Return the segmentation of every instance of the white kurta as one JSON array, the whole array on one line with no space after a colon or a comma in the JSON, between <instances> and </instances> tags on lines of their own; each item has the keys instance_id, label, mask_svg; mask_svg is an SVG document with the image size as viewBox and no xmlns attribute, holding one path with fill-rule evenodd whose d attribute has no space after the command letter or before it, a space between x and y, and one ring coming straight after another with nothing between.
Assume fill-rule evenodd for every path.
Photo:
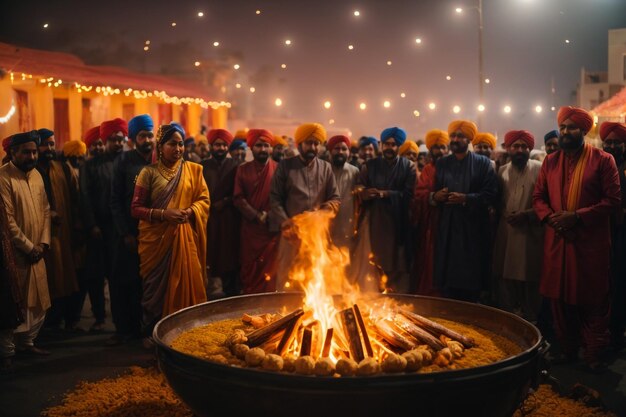
<instances>
[{"instance_id":1,"label":"white kurta","mask_svg":"<svg viewBox=\"0 0 626 417\"><path fill-rule=\"evenodd\" d=\"M354 191L359 181L359 169L347 163L346 163L340 168L333 166L332 170L336 180L340 198L340 203L339 210L332 224L331 235L334 244L339 247L347 247L352 250L352 244L354 233Z\"/></svg>"},{"instance_id":2,"label":"white kurta","mask_svg":"<svg viewBox=\"0 0 626 417\"><path fill-rule=\"evenodd\" d=\"M538 282L540 277L543 248L543 229L534 212L532 205L532 194L542 165L540 161L529 160L525 168L521 171L516 168L509 162L500 168L498 175L502 189L501 216L498 227L494 255L494 273L496 277L512 280L532 282ZM526 212L530 220L521 227L513 227L506 222L506 217L513 212Z\"/></svg>"},{"instance_id":3,"label":"white kurta","mask_svg":"<svg viewBox=\"0 0 626 417\"><path fill-rule=\"evenodd\" d=\"M45 262L42 258L36 264L31 264L28 256L35 246L41 244L50 244L50 210L41 175L34 169L25 173L18 168L10 161L0 168L0 193L5 203L12 240L16 249L15 254L18 273L18 283L28 309L27 317L40 317L50 306L50 298L48 288ZM30 327L29 320L17 329L24 332Z\"/></svg>"}]
</instances>

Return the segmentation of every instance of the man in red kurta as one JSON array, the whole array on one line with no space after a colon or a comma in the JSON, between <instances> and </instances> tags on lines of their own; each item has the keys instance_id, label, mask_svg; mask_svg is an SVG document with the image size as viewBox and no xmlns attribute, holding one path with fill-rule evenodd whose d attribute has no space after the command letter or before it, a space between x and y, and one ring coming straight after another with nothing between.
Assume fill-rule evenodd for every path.
<instances>
[{"instance_id":1,"label":"man in red kurta","mask_svg":"<svg viewBox=\"0 0 626 417\"><path fill-rule=\"evenodd\" d=\"M431 202L430 196L435 190L435 176L436 170L435 165L437 160L448 153L449 136L447 132L438 129L428 131L425 137L426 146L429 151L431 161L422 170L416 186L412 207L412 221L417 226L416 239L416 254L413 267L413 278L412 289L418 294L423 295L434 296L439 294L433 286L434 243L436 231L438 226L438 212Z\"/></svg>"},{"instance_id":2,"label":"man in red kurta","mask_svg":"<svg viewBox=\"0 0 626 417\"><path fill-rule=\"evenodd\" d=\"M546 156L533 193L533 207L539 218L546 226L544 241L544 253L540 287L541 294L551 300L555 330L565 360L575 361L580 345L584 350L583 356L590 371L601 371L607 366L602 361L602 356L609 343L608 319L609 313L610 215L620 206L620 186L617 168L611 155L584 142L584 137L593 125L592 116L585 110L572 107L562 107L558 114L560 150Z\"/></svg>"},{"instance_id":3,"label":"man in red kurta","mask_svg":"<svg viewBox=\"0 0 626 417\"><path fill-rule=\"evenodd\" d=\"M240 260L241 264L240 277L243 294L267 292L276 291L275 279L277 246L279 234L268 230L268 224L267 220L270 207L269 199L271 180L278 164L271 158L274 141L274 137L269 131L261 129L252 129L248 131L246 141L253 154L254 160L239 166L236 173L233 199L242 216L241 227Z\"/></svg>"}]
</instances>

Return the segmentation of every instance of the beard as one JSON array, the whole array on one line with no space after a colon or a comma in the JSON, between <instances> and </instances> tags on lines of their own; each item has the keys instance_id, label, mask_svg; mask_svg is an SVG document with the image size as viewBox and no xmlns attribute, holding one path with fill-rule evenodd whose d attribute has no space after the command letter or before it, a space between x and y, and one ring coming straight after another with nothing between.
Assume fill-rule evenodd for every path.
<instances>
[{"instance_id":1,"label":"beard","mask_svg":"<svg viewBox=\"0 0 626 417\"><path fill-rule=\"evenodd\" d=\"M284 153L282 152L274 152L272 155L272 159L276 162L280 162L283 158L284 160Z\"/></svg>"},{"instance_id":2,"label":"beard","mask_svg":"<svg viewBox=\"0 0 626 417\"><path fill-rule=\"evenodd\" d=\"M461 154L466 152L468 149L468 144L465 143L460 141L452 141L454 142L450 142L450 150L451 152L456 154L457 153Z\"/></svg>"},{"instance_id":3,"label":"beard","mask_svg":"<svg viewBox=\"0 0 626 417\"><path fill-rule=\"evenodd\" d=\"M302 155L305 160L305 161L309 162L313 160L317 155L316 152L312 151L308 151L302 154Z\"/></svg>"},{"instance_id":4,"label":"beard","mask_svg":"<svg viewBox=\"0 0 626 417\"><path fill-rule=\"evenodd\" d=\"M521 168L525 167L529 159L529 154L523 153L516 153L516 154L510 156L511 162L515 167Z\"/></svg>"},{"instance_id":5,"label":"beard","mask_svg":"<svg viewBox=\"0 0 626 417\"><path fill-rule=\"evenodd\" d=\"M391 159L395 158L397 154L394 150L391 149L387 149L383 151L383 156L387 159Z\"/></svg>"},{"instance_id":6,"label":"beard","mask_svg":"<svg viewBox=\"0 0 626 417\"><path fill-rule=\"evenodd\" d=\"M613 147L614 148L609 148L605 149L606 152L612 155L615 161L617 166L621 165L624 159L624 154L621 149Z\"/></svg>"},{"instance_id":7,"label":"beard","mask_svg":"<svg viewBox=\"0 0 626 417\"><path fill-rule=\"evenodd\" d=\"M558 140L560 148L566 150L574 150L579 149L583 145L584 141L584 137L582 134L577 137L570 134L566 134L564 135L560 135Z\"/></svg>"},{"instance_id":8,"label":"beard","mask_svg":"<svg viewBox=\"0 0 626 417\"><path fill-rule=\"evenodd\" d=\"M35 168L37 164L37 160L33 160L35 161L28 161L20 163L16 163L14 160L14 163L18 168L24 172L28 172Z\"/></svg>"},{"instance_id":9,"label":"beard","mask_svg":"<svg viewBox=\"0 0 626 417\"><path fill-rule=\"evenodd\" d=\"M46 162L54 160L56 156L56 154L54 151L50 150L46 150L40 154L40 160L41 158L42 162Z\"/></svg>"},{"instance_id":10,"label":"beard","mask_svg":"<svg viewBox=\"0 0 626 417\"><path fill-rule=\"evenodd\" d=\"M146 155L152 152L154 148L154 147L153 143L149 142L146 142L140 145L137 145L136 149L141 153L144 155Z\"/></svg>"},{"instance_id":11,"label":"beard","mask_svg":"<svg viewBox=\"0 0 626 417\"><path fill-rule=\"evenodd\" d=\"M338 154L332 156L332 162L334 166L339 167L343 167L347 160L347 159L344 155Z\"/></svg>"},{"instance_id":12,"label":"beard","mask_svg":"<svg viewBox=\"0 0 626 417\"><path fill-rule=\"evenodd\" d=\"M269 153L267 152L259 152L255 154L254 155L254 160L260 163L265 164L269 158Z\"/></svg>"},{"instance_id":13,"label":"beard","mask_svg":"<svg viewBox=\"0 0 626 417\"><path fill-rule=\"evenodd\" d=\"M214 159L218 160L216 161L221 161L225 159L226 155L226 151L218 150L220 151L212 151L211 153Z\"/></svg>"}]
</instances>

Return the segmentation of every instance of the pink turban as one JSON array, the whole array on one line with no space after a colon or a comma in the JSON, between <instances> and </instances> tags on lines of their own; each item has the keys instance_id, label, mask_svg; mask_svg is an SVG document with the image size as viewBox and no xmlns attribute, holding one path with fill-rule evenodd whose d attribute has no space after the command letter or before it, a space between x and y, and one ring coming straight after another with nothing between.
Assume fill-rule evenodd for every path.
<instances>
[{"instance_id":1,"label":"pink turban","mask_svg":"<svg viewBox=\"0 0 626 417\"><path fill-rule=\"evenodd\" d=\"M626 124L622 123L614 122L603 122L600 126L599 132L601 140L603 141L612 133L614 132L622 142L626 142Z\"/></svg>"},{"instance_id":2,"label":"pink turban","mask_svg":"<svg viewBox=\"0 0 626 417\"><path fill-rule=\"evenodd\" d=\"M209 144L212 145L218 139L225 141L227 145L230 145L233 139L233 135L228 131L224 129L211 129L207 134L207 139Z\"/></svg>"},{"instance_id":3,"label":"pink turban","mask_svg":"<svg viewBox=\"0 0 626 417\"><path fill-rule=\"evenodd\" d=\"M504 142L505 147L509 147L515 142L519 140L523 140L531 151L534 148L535 140L533 135L529 131L523 130L515 130L507 132L505 135Z\"/></svg>"},{"instance_id":4,"label":"pink turban","mask_svg":"<svg viewBox=\"0 0 626 417\"><path fill-rule=\"evenodd\" d=\"M352 145L349 138L347 136L343 135L337 135L332 137L327 141L326 148L330 151L338 144L344 142L349 149Z\"/></svg>"},{"instance_id":5,"label":"pink turban","mask_svg":"<svg viewBox=\"0 0 626 417\"><path fill-rule=\"evenodd\" d=\"M252 148L257 141L261 140L267 143L271 146L274 146L274 137L272 133L267 130L263 129L250 129L246 134L246 140L248 147Z\"/></svg>"},{"instance_id":6,"label":"pink turban","mask_svg":"<svg viewBox=\"0 0 626 417\"><path fill-rule=\"evenodd\" d=\"M593 126L593 118L589 112L581 108L574 107L570 106L564 106L559 109L557 117L558 124L561 125L567 118L573 121L580 129L586 133L590 131Z\"/></svg>"},{"instance_id":7,"label":"pink turban","mask_svg":"<svg viewBox=\"0 0 626 417\"><path fill-rule=\"evenodd\" d=\"M126 121L120 118L115 119L103 122L100 126L100 140L101 138L105 144L107 139L113 134L121 131L125 136L129 135L128 134L128 126Z\"/></svg>"}]
</instances>

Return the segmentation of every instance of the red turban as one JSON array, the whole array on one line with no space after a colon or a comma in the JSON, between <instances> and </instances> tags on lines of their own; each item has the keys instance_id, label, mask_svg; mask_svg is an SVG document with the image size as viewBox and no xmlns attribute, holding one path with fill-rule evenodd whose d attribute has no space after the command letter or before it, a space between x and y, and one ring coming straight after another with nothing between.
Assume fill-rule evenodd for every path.
<instances>
[{"instance_id":1,"label":"red turban","mask_svg":"<svg viewBox=\"0 0 626 417\"><path fill-rule=\"evenodd\" d=\"M233 135L228 131L224 129L211 129L207 134L207 139L209 144L212 145L218 139L225 141L227 145L230 145L233 139Z\"/></svg>"},{"instance_id":2,"label":"red turban","mask_svg":"<svg viewBox=\"0 0 626 417\"><path fill-rule=\"evenodd\" d=\"M83 140L88 148L92 146L99 138L100 140L100 126L96 126L86 131L84 135Z\"/></svg>"},{"instance_id":3,"label":"red turban","mask_svg":"<svg viewBox=\"0 0 626 417\"><path fill-rule=\"evenodd\" d=\"M4 152L8 154L10 149L12 135L8 137L3 139L2 142L2 147L4 151Z\"/></svg>"},{"instance_id":4,"label":"red turban","mask_svg":"<svg viewBox=\"0 0 626 417\"><path fill-rule=\"evenodd\" d=\"M337 135L332 137L327 141L326 148L330 151L338 144L342 142L345 143L349 150L352 145L350 140L347 136L343 135Z\"/></svg>"},{"instance_id":5,"label":"red turban","mask_svg":"<svg viewBox=\"0 0 626 417\"><path fill-rule=\"evenodd\" d=\"M622 123L614 122L603 122L600 126L599 133L603 142L613 131L622 142L626 142L626 124Z\"/></svg>"},{"instance_id":6,"label":"red turban","mask_svg":"<svg viewBox=\"0 0 626 417\"><path fill-rule=\"evenodd\" d=\"M129 135L128 134L128 126L126 121L120 118L115 119L103 122L100 126L100 140L101 138L105 144L107 139L113 134L121 131L125 136Z\"/></svg>"},{"instance_id":7,"label":"red turban","mask_svg":"<svg viewBox=\"0 0 626 417\"><path fill-rule=\"evenodd\" d=\"M248 147L252 148L257 141L261 140L267 143L271 146L274 146L274 137L272 133L267 130L263 129L250 129L246 134L246 140Z\"/></svg>"},{"instance_id":8,"label":"red turban","mask_svg":"<svg viewBox=\"0 0 626 417\"><path fill-rule=\"evenodd\" d=\"M535 140L533 135L529 131L523 130L514 130L506 133L504 140L504 146L508 148L515 142L519 140L523 140L531 151L534 148Z\"/></svg>"},{"instance_id":9,"label":"red turban","mask_svg":"<svg viewBox=\"0 0 626 417\"><path fill-rule=\"evenodd\" d=\"M558 124L560 125L567 119L571 120L582 130L587 133L590 131L593 126L593 118L591 114L587 111L581 108L574 107L570 106L564 106L559 109L557 117Z\"/></svg>"}]
</instances>

